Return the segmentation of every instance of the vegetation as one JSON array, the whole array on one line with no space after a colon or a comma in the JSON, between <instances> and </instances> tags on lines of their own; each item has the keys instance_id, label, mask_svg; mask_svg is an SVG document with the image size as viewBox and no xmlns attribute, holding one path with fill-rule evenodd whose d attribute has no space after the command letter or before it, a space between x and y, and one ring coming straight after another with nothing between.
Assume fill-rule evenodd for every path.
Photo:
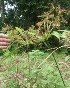
<instances>
[{"instance_id":1,"label":"vegetation","mask_svg":"<svg viewBox=\"0 0 70 88\"><path fill-rule=\"evenodd\" d=\"M69 63L70 57L70 18L70 11L69 9L70 5L68 4L70 1L70 0L64 0L64 2L63 2L60 0L42 0L44 1L38 0L30 0L32 1L26 0L10 0L12 1L6 0L0 0L2 6L1 7L2 14L1 15L1 23L0 28L1 26L1 30L0 32L5 33L8 35L11 40L11 45L6 49L1 50L0 53L0 87L3 88L70 88L70 61ZM14 8L4 8L7 6L14 6Z\"/></svg>"}]
</instances>

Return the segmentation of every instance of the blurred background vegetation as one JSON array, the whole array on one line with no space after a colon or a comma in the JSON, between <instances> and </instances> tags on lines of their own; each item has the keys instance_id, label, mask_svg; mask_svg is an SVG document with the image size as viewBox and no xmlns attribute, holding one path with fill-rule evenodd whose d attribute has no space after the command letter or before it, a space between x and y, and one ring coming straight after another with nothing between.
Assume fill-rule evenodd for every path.
<instances>
[{"instance_id":1,"label":"blurred background vegetation","mask_svg":"<svg viewBox=\"0 0 70 88\"><path fill-rule=\"evenodd\" d=\"M57 5L60 4L60 7L67 10L70 10L70 3L69 5L70 1L70 0L0 0L0 15L1 13L0 20L0 28L1 28L6 25L12 25L14 28L16 26L21 27L25 29L26 29L32 25L35 25L40 19L36 16L38 16L47 11L48 11L51 5L52 2L55 6L55 7L59 6ZM65 16L68 21L68 25L66 26L70 26L69 24L70 22L70 14L69 16Z\"/></svg>"},{"instance_id":2,"label":"blurred background vegetation","mask_svg":"<svg viewBox=\"0 0 70 88\"><path fill-rule=\"evenodd\" d=\"M32 41L34 43L33 41L37 42L37 48L38 46L38 45L43 46L45 46L47 41L48 46L53 45L50 47L56 47L62 44L58 43L60 42L58 36L60 36L60 33L63 33L58 30L70 30L70 8L69 10L70 6L70 0L42 0L44 1L40 0L18 0L20 1L16 0L0 0L0 30L1 30L6 33L10 33L11 34L13 39L18 38L18 37L21 38L18 40L20 41L21 39L24 40L25 41L27 37L28 42L29 40L32 45ZM15 27L21 28L22 31L24 31L26 32L22 33L23 35L20 33L20 36L18 34L17 32L16 34L15 32L15 34L11 32L12 29L16 30ZM57 33L51 33L54 31L59 32ZM32 32L35 34L29 34L29 32ZM17 34L19 36L14 36ZM22 37L22 35L24 37L22 39ZM43 44L39 44L40 42ZM10 32L7 31L9 30ZM34 44L33 46L35 46ZM31 28L31 31L30 30ZM39 43L38 42L39 40Z\"/></svg>"}]
</instances>

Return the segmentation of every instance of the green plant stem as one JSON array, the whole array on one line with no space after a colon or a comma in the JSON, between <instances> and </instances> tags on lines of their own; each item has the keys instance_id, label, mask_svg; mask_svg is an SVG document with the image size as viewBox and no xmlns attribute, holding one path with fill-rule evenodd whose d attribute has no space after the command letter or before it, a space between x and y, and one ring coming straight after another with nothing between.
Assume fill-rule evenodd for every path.
<instances>
[{"instance_id":1,"label":"green plant stem","mask_svg":"<svg viewBox=\"0 0 70 88\"><path fill-rule=\"evenodd\" d=\"M29 45L28 43L27 45L27 49L28 59L29 69L28 67L29 71L29 76L28 80L30 81L30 88L32 88L32 84L31 75L31 65L30 61L29 52L28 53L29 49L28 51Z\"/></svg>"},{"instance_id":2,"label":"green plant stem","mask_svg":"<svg viewBox=\"0 0 70 88\"><path fill-rule=\"evenodd\" d=\"M29 69L29 76L30 74L30 67L31 69L30 65L29 54L28 52L28 57Z\"/></svg>"},{"instance_id":3,"label":"green plant stem","mask_svg":"<svg viewBox=\"0 0 70 88\"><path fill-rule=\"evenodd\" d=\"M57 62L53 53L52 55L56 64L58 70L63 83L64 87L66 88L66 86L61 73Z\"/></svg>"}]
</instances>

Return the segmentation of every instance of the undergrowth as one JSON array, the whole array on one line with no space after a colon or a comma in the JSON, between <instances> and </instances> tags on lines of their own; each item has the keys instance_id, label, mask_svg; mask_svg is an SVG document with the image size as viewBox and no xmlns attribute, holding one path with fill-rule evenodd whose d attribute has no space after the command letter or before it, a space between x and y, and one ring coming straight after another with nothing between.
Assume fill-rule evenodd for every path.
<instances>
[{"instance_id":1,"label":"undergrowth","mask_svg":"<svg viewBox=\"0 0 70 88\"><path fill-rule=\"evenodd\" d=\"M27 53L23 52L22 55L16 55L18 54L10 56L9 55L6 59L6 56L0 57L0 84L1 88L69 88L70 86L70 77L69 79L70 74L70 70L69 67L70 69L69 65L70 66L68 62L69 62L70 57L65 54L66 53L63 53L59 52L61 53L56 52L55 51L54 56L53 58L53 55L50 55L50 57L48 57L51 52L49 51L50 52L46 52L38 50L32 50L31 52ZM54 58L55 57L56 60L59 67L59 70L58 69L56 64L54 60ZM60 69L61 74L63 78L63 79L62 81L59 71ZM64 82L66 87L64 87L63 81L64 79Z\"/></svg>"}]
</instances>

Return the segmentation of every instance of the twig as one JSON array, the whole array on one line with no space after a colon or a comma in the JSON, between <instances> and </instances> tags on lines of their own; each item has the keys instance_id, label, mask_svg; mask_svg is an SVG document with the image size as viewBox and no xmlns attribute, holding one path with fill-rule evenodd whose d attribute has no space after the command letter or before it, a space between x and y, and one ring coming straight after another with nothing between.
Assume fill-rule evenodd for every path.
<instances>
[{"instance_id":1,"label":"twig","mask_svg":"<svg viewBox=\"0 0 70 88\"><path fill-rule=\"evenodd\" d=\"M54 51L51 51L53 52L49 54L47 58L43 60L43 62L37 67L39 68L44 62L45 64L45 62L53 53L59 49L64 47L68 47L68 45L64 45L64 46L57 47ZM70 47L69 46L69 48L70 48Z\"/></svg>"},{"instance_id":2,"label":"twig","mask_svg":"<svg viewBox=\"0 0 70 88\"><path fill-rule=\"evenodd\" d=\"M55 47L53 48L47 49L47 51L54 50L58 48L59 47ZM70 48L70 46L66 45L62 46L61 47L61 48L64 47Z\"/></svg>"}]
</instances>

